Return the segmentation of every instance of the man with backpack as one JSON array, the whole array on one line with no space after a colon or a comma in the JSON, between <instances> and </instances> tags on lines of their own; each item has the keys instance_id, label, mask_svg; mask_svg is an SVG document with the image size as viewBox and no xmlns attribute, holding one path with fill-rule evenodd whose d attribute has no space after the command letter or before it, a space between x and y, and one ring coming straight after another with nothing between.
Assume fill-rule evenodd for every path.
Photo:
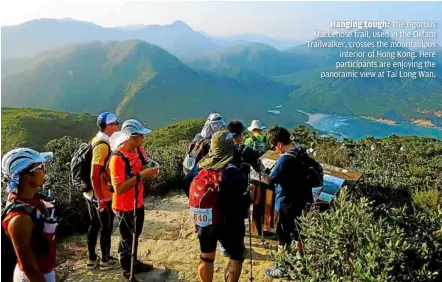
<instances>
[{"instance_id":1,"label":"man with backpack","mask_svg":"<svg viewBox=\"0 0 442 282\"><path fill-rule=\"evenodd\" d=\"M267 150L267 148L266 137L262 134L262 130L266 129L266 128L262 123L260 120L253 120L250 127L248 127L248 129L252 134L253 135L245 140L245 144L259 153L259 156L263 155Z\"/></svg>"},{"instance_id":2,"label":"man with backpack","mask_svg":"<svg viewBox=\"0 0 442 282\"><path fill-rule=\"evenodd\" d=\"M102 112L97 119L97 126L99 131L89 144L86 145L85 150L81 150L82 147L75 153L72 164L81 163L77 168L83 172L72 173L75 180L75 175L81 175L83 179L72 181L75 183L83 184L82 188L83 196L85 197L91 222L89 227L87 236L88 254L87 269L94 269L98 267L102 270L106 270L113 267L117 264L117 259L110 255L111 243L111 237L113 226L114 215L111 209L112 205L112 193L109 189L108 184L108 177L107 166L111 153L109 139L118 129L119 121L116 115L110 112ZM101 261L95 250L97 242L98 233L101 227L100 242L102 257ZM72 171L76 171L72 165Z\"/></svg>"},{"instance_id":3,"label":"man with backpack","mask_svg":"<svg viewBox=\"0 0 442 282\"><path fill-rule=\"evenodd\" d=\"M243 143L244 125L240 121L234 120L229 122L227 128L231 134L232 132L235 151L233 159L233 163L244 173L247 178L250 171L250 165L255 171L260 172L261 170L261 166L259 160L259 153L250 147Z\"/></svg>"},{"instance_id":4,"label":"man with backpack","mask_svg":"<svg viewBox=\"0 0 442 282\"><path fill-rule=\"evenodd\" d=\"M189 190L190 184L195 176L197 175L200 169L197 165L200 160L209 152L211 136L216 132L224 128L227 124L224 120L222 115L218 113L211 113L208 117L200 133L196 134L196 135L190 144L187 153L183 162L183 171L185 175L184 180L184 190L187 196L189 196L188 192Z\"/></svg>"},{"instance_id":5,"label":"man with backpack","mask_svg":"<svg viewBox=\"0 0 442 282\"><path fill-rule=\"evenodd\" d=\"M232 282L238 281L241 273L244 250L245 224L244 220L248 215L248 208L251 202L247 189L248 183L246 178L236 166L232 165L234 150L233 135L226 130L222 130L213 134L209 154L202 159L198 165L202 169L192 181L189 193L189 206L194 218L195 225L199 240L201 252L201 260L198 270L198 278L204 282L213 281L214 264L217 242L220 241L229 253L230 259L224 274L225 281Z\"/></svg>"},{"instance_id":6,"label":"man with backpack","mask_svg":"<svg viewBox=\"0 0 442 282\"><path fill-rule=\"evenodd\" d=\"M2 211L2 237L1 241L2 249L1 261L2 265L1 274L1 280L8 282L20 282L24 281L41 282L55 282L56 252L55 230L56 223L43 202L37 194L37 190L44 185L46 175L45 162L49 161L53 156L52 152L42 153L26 148L19 148L6 153L2 160L2 171L4 180L7 184L8 201Z\"/></svg>"},{"instance_id":7,"label":"man with backpack","mask_svg":"<svg viewBox=\"0 0 442 282\"><path fill-rule=\"evenodd\" d=\"M296 222L308 204L313 202L312 188L321 185L323 177L323 170L319 163L309 157L304 147L295 147L292 143L290 133L284 128L277 126L269 130L267 137L271 149L280 155L275 165L270 174L266 179L272 186L276 185L280 185L280 195L281 201L279 211L279 218L276 232L279 238L279 249L284 250L289 249L292 241L291 235L293 232L296 242L296 248L300 254L302 247L300 240L299 226Z\"/></svg>"},{"instance_id":8,"label":"man with backpack","mask_svg":"<svg viewBox=\"0 0 442 282\"><path fill-rule=\"evenodd\" d=\"M124 122L122 126L120 137L117 141L120 146L112 154L109 165L110 174L112 185L114 191L112 203L112 207L119 221L120 241L118 249L120 264L123 270L123 276L130 281L137 281L133 275L134 273L147 272L153 269L152 265L146 264L137 259L137 253L138 239L142 231L144 220L144 211L143 198L144 190L143 179L157 177L159 173L159 168L145 168L148 163L148 158L142 146L144 136L151 132L150 130L144 127L139 121L131 119Z\"/></svg>"}]
</instances>

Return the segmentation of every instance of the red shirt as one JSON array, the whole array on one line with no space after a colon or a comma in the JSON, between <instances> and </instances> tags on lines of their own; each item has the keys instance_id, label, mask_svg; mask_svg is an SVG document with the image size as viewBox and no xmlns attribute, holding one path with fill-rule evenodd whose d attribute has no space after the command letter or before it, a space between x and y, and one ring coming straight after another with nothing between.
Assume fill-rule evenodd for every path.
<instances>
[{"instance_id":1,"label":"red shirt","mask_svg":"<svg viewBox=\"0 0 442 282\"><path fill-rule=\"evenodd\" d=\"M127 180L126 171L126 164L120 156L113 155L110 160L109 166L110 172L111 182L114 187L118 184L122 183ZM112 204L112 208L117 211L134 211L134 202L135 186L119 196L116 191L113 193ZM132 170L132 175L134 176L139 173L142 169L142 161L136 151L132 153L121 148L117 150L126 156L129 160ZM143 181L140 181L138 185L138 203L137 208L140 208L143 204L143 196L144 190ZM140 146L140 150L147 161L147 156L143 148Z\"/></svg>"},{"instance_id":2,"label":"red shirt","mask_svg":"<svg viewBox=\"0 0 442 282\"><path fill-rule=\"evenodd\" d=\"M56 248L55 237L53 240L49 240L49 244L47 246L48 250L47 250L45 255L43 256L35 252L38 267L42 273L50 273L55 269L56 265ZM16 194L11 194L9 200L18 200L22 202L30 205L37 208L37 217L43 217L41 210L45 210L44 204L41 200L37 195L30 199L19 198ZM8 226L11 219L18 215L23 214L29 214L25 211L11 211L5 218L2 222L2 227L5 231L9 238L10 238L8 231ZM34 249L35 245L41 243L33 240L41 240L43 237L36 238L32 237L31 245ZM20 258L18 258L17 263L20 270L23 271L23 267ZM33 229L37 227L38 222L34 222ZM35 235L34 230L29 231L33 232L33 236ZM43 229L41 232L43 233Z\"/></svg>"}]
</instances>

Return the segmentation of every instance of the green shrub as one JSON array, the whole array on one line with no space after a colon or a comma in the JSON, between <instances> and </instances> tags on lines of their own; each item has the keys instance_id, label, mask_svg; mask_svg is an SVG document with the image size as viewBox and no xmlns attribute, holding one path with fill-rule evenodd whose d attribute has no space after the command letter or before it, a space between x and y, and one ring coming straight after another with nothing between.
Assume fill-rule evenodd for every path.
<instances>
[{"instance_id":1,"label":"green shrub","mask_svg":"<svg viewBox=\"0 0 442 282\"><path fill-rule=\"evenodd\" d=\"M346 194L344 191L338 198L333 208L325 213L315 210L302 214L301 223L305 254L303 259L297 258L295 252L274 255L275 261L281 265L284 273L288 278L299 281L430 281L435 281L442 264L442 242L432 235L433 231L441 228L442 220L442 209L438 210L438 217L432 217L407 207L383 210L384 215L380 217L375 216L372 204L365 197L355 201L349 201L345 199Z\"/></svg>"},{"instance_id":2,"label":"green shrub","mask_svg":"<svg viewBox=\"0 0 442 282\"><path fill-rule=\"evenodd\" d=\"M73 154L80 144L82 140L66 136L62 138L50 141L45 147L46 150L54 152L54 157L52 161L48 163L48 179L45 186L51 188L55 197L56 215L61 220L57 229L58 235L63 236L72 234L78 232L85 232L88 226L86 223L89 219L88 214L88 210L82 193L71 187L69 180L70 162Z\"/></svg>"},{"instance_id":3,"label":"green shrub","mask_svg":"<svg viewBox=\"0 0 442 282\"><path fill-rule=\"evenodd\" d=\"M427 189L423 191L415 191L412 195L413 201L413 205L417 208L422 210L428 213L435 213L442 203L442 195L440 191L436 188L430 188L432 189Z\"/></svg>"}]
</instances>

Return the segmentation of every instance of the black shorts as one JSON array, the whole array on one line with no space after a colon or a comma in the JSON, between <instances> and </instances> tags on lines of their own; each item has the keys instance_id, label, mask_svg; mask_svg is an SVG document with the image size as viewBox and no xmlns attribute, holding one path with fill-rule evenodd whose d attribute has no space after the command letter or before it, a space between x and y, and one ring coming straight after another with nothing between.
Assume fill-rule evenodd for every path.
<instances>
[{"instance_id":1,"label":"black shorts","mask_svg":"<svg viewBox=\"0 0 442 282\"><path fill-rule=\"evenodd\" d=\"M216 225L200 228L202 227L197 227L201 253L208 253L215 252L217 247L217 243L219 240L230 256L230 259L238 261L244 261L244 252L245 248L244 244L245 230L245 226L244 221L240 223L230 224Z\"/></svg>"}]
</instances>

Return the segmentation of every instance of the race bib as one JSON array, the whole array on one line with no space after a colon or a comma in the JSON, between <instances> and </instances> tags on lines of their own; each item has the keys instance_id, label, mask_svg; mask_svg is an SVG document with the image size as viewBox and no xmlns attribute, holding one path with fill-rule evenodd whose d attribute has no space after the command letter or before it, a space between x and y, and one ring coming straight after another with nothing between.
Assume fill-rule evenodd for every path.
<instances>
[{"instance_id":1,"label":"race bib","mask_svg":"<svg viewBox=\"0 0 442 282\"><path fill-rule=\"evenodd\" d=\"M212 225L212 216L213 218L212 212L212 208L207 209L195 208L191 208L190 210L193 216L193 217L195 224L201 227L205 227L211 225Z\"/></svg>"},{"instance_id":2,"label":"race bib","mask_svg":"<svg viewBox=\"0 0 442 282\"><path fill-rule=\"evenodd\" d=\"M191 170L192 170L195 165L196 160L188 155L187 154L184 160L183 165L186 169Z\"/></svg>"}]
</instances>

